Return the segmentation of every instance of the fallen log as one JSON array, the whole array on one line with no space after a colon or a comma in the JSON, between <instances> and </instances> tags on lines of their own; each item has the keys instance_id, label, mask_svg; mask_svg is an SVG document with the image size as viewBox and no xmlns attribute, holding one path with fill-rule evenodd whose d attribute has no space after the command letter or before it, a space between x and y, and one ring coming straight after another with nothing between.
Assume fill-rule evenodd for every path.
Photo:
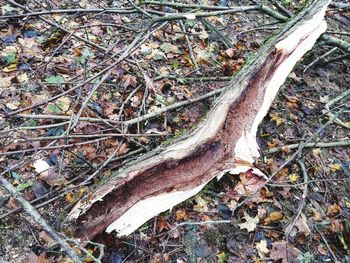
<instances>
[{"instance_id":1,"label":"fallen log","mask_svg":"<svg viewBox=\"0 0 350 263\"><path fill-rule=\"evenodd\" d=\"M161 147L137 160L121 170L116 172L104 183L96 187L95 191L87 196L74 207L68 217L68 222L75 222L75 236L84 239L91 239L102 231L110 232L115 230L120 235L129 235L149 219L198 193L209 181L216 177L220 178L226 172L237 174L251 169L253 173L264 176L260 171L253 166L254 158L258 157L259 153L256 141L256 133L259 124L267 113L270 106L280 87L299 59L313 46L317 39L327 28L323 17L330 0L313 0L295 17L289 21L279 33L264 44L254 57L243 68L235 77L207 115L205 120L187 136L167 147Z\"/></svg>"}]
</instances>

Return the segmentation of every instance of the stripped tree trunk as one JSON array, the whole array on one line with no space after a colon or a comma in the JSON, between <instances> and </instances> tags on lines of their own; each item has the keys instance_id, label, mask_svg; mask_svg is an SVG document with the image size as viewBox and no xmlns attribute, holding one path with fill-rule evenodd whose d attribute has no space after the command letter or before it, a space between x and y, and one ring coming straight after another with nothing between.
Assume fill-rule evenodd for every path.
<instances>
[{"instance_id":1,"label":"stripped tree trunk","mask_svg":"<svg viewBox=\"0 0 350 263\"><path fill-rule=\"evenodd\" d=\"M312 0L305 9L287 23L280 33L270 39L244 67L233 80L208 114L206 119L187 137L165 148L160 148L134 162L127 167L117 172L107 181L75 206L69 215L69 222L76 219L75 236L84 239L91 239L97 234L105 230L109 232L116 230L119 235L128 235L154 216L174 206L199 192L207 183L215 177L221 177L225 172L240 173L252 169L255 174L263 174L252 165L254 158L259 156L258 148L256 142L256 134L258 126L266 114L280 87L298 60L313 46L317 39L326 29L324 16L329 0Z\"/></svg>"}]
</instances>

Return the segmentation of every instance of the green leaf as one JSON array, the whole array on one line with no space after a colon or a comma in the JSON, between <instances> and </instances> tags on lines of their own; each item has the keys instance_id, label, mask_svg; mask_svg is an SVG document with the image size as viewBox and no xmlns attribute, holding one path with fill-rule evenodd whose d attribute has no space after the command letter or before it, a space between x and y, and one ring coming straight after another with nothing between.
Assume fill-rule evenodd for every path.
<instances>
[{"instance_id":1,"label":"green leaf","mask_svg":"<svg viewBox=\"0 0 350 263\"><path fill-rule=\"evenodd\" d=\"M93 56L94 54L93 52L89 52L91 51L87 48L85 48L82 53L81 56L76 57L75 59L76 63L83 65L87 62L87 60Z\"/></svg>"},{"instance_id":2,"label":"green leaf","mask_svg":"<svg viewBox=\"0 0 350 263\"><path fill-rule=\"evenodd\" d=\"M37 120L31 120L29 124L30 127L34 127L38 126L38 124Z\"/></svg>"},{"instance_id":3,"label":"green leaf","mask_svg":"<svg viewBox=\"0 0 350 263\"><path fill-rule=\"evenodd\" d=\"M32 186L34 183L32 180L29 180L29 181L22 183L17 186L17 190L20 191L24 190Z\"/></svg>"},{"instance_id":4,"label":"green leaf","mask_svg":"<svg viewBox=\"0 0 350 263\"><path fill-rule=\"evenodd\" d=\"M64 83L64 78L62 76L58 75L53 75L45 79L47 83L52 85L56 84L60 84Z\"/></svg>"},{"instance_id":5,"label":"green leaf","mask_svg":"<svg viewBox=\"0 0 350 263\"><path fill-rule=\"evenodd\" d=\"M166 53L170 53L172 50L172 45L169 43L163 43L160 47L161 50Z\"/></svg>"},{"instance_id":6,"label":"green leaf","mask_svg":"<svg viewBox=\"0 0 350 263\"><path fill-rule=\"evenodd\" d=\"M284 0L282 3L283 5L287 7L291 5L290 4L292 3L292 0Z\"/></svg>"},{"instance_id":7,"label":"green leaf","mask_svg":"<svg viewBox=\"0 0 350 263\"><path fill-rule=\"evenodd\" d=\"M174 70L176 70L180 65L179 61L175 60L172 65L171 65Z\"/></svg>"},{"instance_id":8,"label":"green leaf","mask_svg":"<svg viewBox=\"0 0 350 263\"><path fill-rule=\"evenodd\" d=\"M3 5L1 6L2 14L5 15L14 11L17 11L18 9L11 6L12 5L7 4L5 5Z\"/></svg>"},{"instance_id":9,"label":"green leaf","mask_svg":"<svg viewBox=\"0 0 350 263\"><path fill-rule=\"evenodd\" d=\"M62 112L61 108L57 105L53 103L49 104L47 107L48 111L52 112L53 113L60 113Z\"/></svg>"},{"instance_id":10,"label":"green leaf","mask_svg":"<svg viewBox=\"0 0 350 263\"><path fill-rule=\"evenodd\" d=\"M17 173L13 171L12 170L11 175L14 179L20 179L21 178L20 174Z\"/></svg>"},{"instance_id":11,"label":"green leaf","mask_svg":"<svg viewBox=\"0 0 350 263\"><path fill-rule=\"evenodd\" d=\"M17 59L16 58L16 54L14 53L7 53L5 56L5 60L7 64L13 64L18 63Z\"/></svg>"}]
</instances>

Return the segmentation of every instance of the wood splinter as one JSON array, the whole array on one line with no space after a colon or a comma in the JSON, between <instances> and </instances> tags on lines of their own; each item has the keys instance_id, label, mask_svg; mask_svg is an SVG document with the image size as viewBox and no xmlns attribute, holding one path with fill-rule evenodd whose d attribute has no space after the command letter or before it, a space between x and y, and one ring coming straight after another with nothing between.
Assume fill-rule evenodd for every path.
<instances>
[{"instance_id":1,"label":"wood splinter","mask_svg":"<svg viewBox=\"0 0 350 263\"><path fill-rule=\"evenodd\" d=\"M259 156L258 147L256 141L256 134L258 126L266 114L279 89L297 62L306 52L312 48L318 38L327 28L324 15L330 0L314 0L309 2L308 6L295 17L289 21L279 33L262 46L253 59L247 62L220 97L201 124L187 136L179 141L167 147L161 147L131 163L125 168L114 173L105 183L96 187L95 191L77 203L68 216L67 223L75 228L74 236L85 240L92 239L98 234L104 231L110 232L115 231L121 236L130 234L151 218L198 193L209 181L226 173L237 174L252 169L253 173L264 176L259 170L253 167L254 158Z\"/></svg>"}]
</instances>

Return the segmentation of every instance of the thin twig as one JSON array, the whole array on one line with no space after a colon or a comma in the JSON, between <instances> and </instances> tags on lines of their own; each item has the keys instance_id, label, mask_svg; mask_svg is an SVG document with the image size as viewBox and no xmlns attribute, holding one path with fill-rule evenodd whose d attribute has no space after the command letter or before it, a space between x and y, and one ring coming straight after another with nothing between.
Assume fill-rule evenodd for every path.
<instances>
[{"instance_id":1,"label":"thin twig","mask_svg":"<svg viewBox=\"0 0 350 263\"><path fill-rule=\"evenodd\" d=\"M82 263L81 259L65 240L61 238L57 232L53 229L39 213L29 202L22 197L22 196L13 185L2 176L11 171L11 169L6 169L0 176L0 181L2 185L11 195L23 208L32 219L45 230L45 232L59 244L62 248L70 257L73 261L78 263Z\"/></svg>"},{"instance_id":2,"label":"thin twig","mask_svg":"<svg viewBox=\"0 0 350 263\"><path fill-rule=\"evenodd\" d=\"M83 182L83 184L90 182L106 165L111 162L114 157L118 152L120 149L122 145L122 141L120 141L118 146L102 165L98 167L98 169L92 174L86 178Z\"/></svg>"},{"instance_id":3,"label":"thin twig","mask_svg":"<svg viewBox=\"0 0 350 263\"><path fill-rule=\"evenodd\" d=\"M185 34L185 39L187 43L188 48L193 64L194 65L196 70L199 70L199 67L195 57L194 54L190 40L187 34ZM179 23L180 22L181 27L184 32L186 32L186 28L183 22L180 19Z\"/></svg>"},{"instance_id":4,"label":"thin twig","mask_svg":"<svg viewBox=\"0 0 350 263\"><path fill-rule=\"evenodd\" d=\"M224 45L227 49L232 48L233 48L233 45L231 41L219 30L211 23L203 17L199 17L198 20L206 27L210 30L217 36L219 37Z\"/></svg>"},{"instance_id":5,"label":"thin twig","mask_svg":"<svg viewBox=\"0 0 350 263\"><path fill-rule=\"evenodd\" d=\"M350 36L350 33L349 32L337 31L327 30L326 33L331 34L343 35Z\"/></svg>"},{"instance_id":6,"label":"thin twig","mask_svg":"<svg viewBox=\"0 0 350 263\"><path fill-rule=\"evenodd\" d=\"M221 88L216 90L215 90L203 95L196 98L187 100L172 104L156 110L150 113L143 115L138 118L131 119L126 121L118 121L105 119L85 117L80 117L78 121L99 122L104 122L112 124L117 124L130 125L156 117L168 111L183 107L203 100L214 96L222 92L226 88ZM16 118L20 118L43 119L52 119L65 120L69 120L70 118L69 116L55 115L44 115L40 114L36 115L28 114L18 114L9 117Z\"/></svg>"},{"instance_id":7,"label":"thin twig","mask_svg":"<svg viewBox=\"0 0 350 263\"><path fill-rule=\"evenodd\" d=\"M138 13L137 9L129 8L120 9L114 8L108 8L104 9L100 8L88 8L86 9L82 8L78 8L76 9L55 9L33 12L29 10L24 10L28 12L28 13L19 14L15 14L0 16L0 19L14 18L18 18L36 16L46 15L61 14L68 14L87 13L108 13L125 14L129 14Z\"/></svg>"},{"instance_id":8,"label":"thin twig","mask_svg":"<svg viewBox=\"0 0 350 263\"><path fill-rule=\"evenodd\" d=\"M321 231L320 231L316 225L315 224L315 228L318 233L321 237L325 244L328 250L331 254L335 262L339 262L333 251L329 245L328 242Z\"/></svg>"},{"instance_id":9,"label":"thin twig","mask_svg":"<svg viewBox=\"0 0 350 263\"><path fill-rule=\"evenodd\" d=\"M14 139L15 142L40 141L47 140L72 139L91 138L112 137L151 137L168 136L173 134L160 133L158 134L151 134L147 133L139 134L117 133L106 133L104 134L77 134L58 136L53 136L37 137L21 139Z\"/></svg>"},{"instance_id":10,"label":"thin twig","mask_svg":"<svg viewBox=\"0 0 350 263\"><path fill-rule=\"evenodd\" d=\"M205 17L218 16L227 14L231 14L241 12L257 10L260 10L259 6L243 6L241 7L235 7L230 9L217 11L209 12L188 13L186 13L168 14L162 17L156 18L152 21L157 22L172 21L176 20L189 19L193 19L201 17Z\"/></svg>"},{"instance_id":11,"label":"thin twig","mask_svg":"<svg viewBox=\"0 0 350 263\"><path fill-rule=\"evenodd\" d=\"M304 185L307 183L303 182L302 183L290 184L280 184L270 183L266 184L269 186L276 187L285 187L298 188L299 190L299 187ZM320 182L337 181L349 181L349 179L317 179L313 180L308 180L307 184Z\"/></svg>"},{"instance_id":12,"label":"thin twig","mask_svg":"<svg viewBox=\"0 0 350 263\"><path fill-rule=\"evenodd\" d=\"M186 101L182 101L165 107L160 108L147 114L143 115L138 118L136 118L129 120L123 122L123 125L130 125L135 124L138 122L144 121L158 116L168 111L183 107L203 100L214 96L222 92L225 88L221 88L210 92L206 94L193 99L190 99Z\"/></svg>"},{"instance_id":13,"label":"thin twig","mask_svg":"<svg viewBox=\"0 0 350 263\"><path fill-rule=\"evenodd\" d=\"M293 228L302 212L303 208L304 208L307 196L308 188L308 183L309 185L308 178L308 174L304 163L301 159L301 150L299 153L299 157L297 161L302 171L303 176L304 180L304 186L303 193L301 199L301 201L299 205L296 213L292 222L286 226L285 231L286 236L288 237L293 229Z\"/></svg>"},{"instance_id":14,"label":"thin twig","mask_svg":"<svg viewBox=\"0 0 350 263\"><path fill-rule=\"evenodd\" d=\"M64 149L76 146L94 143L105 140L106 140L112 137L102 137L104 138L100 138L93 140L82 142L69 144L61 145L52 145L58 140L54 140L54 141L50 143L50 145L42 147L33 148L21 150L5 152L0 152L0 156L6 156L16 154L25 154L25 153L38 151L58 149Z\"/></svg>"},{"instance_id":15,"label":"thin twig","mask_svg":"<svg viewBox=\"0 0 350 263\"><path fill-rule=\"evenodd\" d=\"M316 64L320 61L323 60L323 59L336 51L337 51L338 47L335 47L325 53L321 56L317 57L316 59L306 66L304 70L303 69L303 74L310 68Z\"/></svg>"},{"instance_id":16,"label":"thin twig","mask_svg":"<svg viewBox=\"0 0 350 263\"><path fill-rule=\"evenodd\" d=\"M350 140L343 140L345 141L329 142L325 142L309 143L304 146L306 148L316 148L314 147L321 148L342 147L345 147L350 145ZM270 148L268 150L264 151L265 154L269 154L287 150L294 149L298 148L300 144L298 143L294 144Z\"/></svg>"}]
</instances>

